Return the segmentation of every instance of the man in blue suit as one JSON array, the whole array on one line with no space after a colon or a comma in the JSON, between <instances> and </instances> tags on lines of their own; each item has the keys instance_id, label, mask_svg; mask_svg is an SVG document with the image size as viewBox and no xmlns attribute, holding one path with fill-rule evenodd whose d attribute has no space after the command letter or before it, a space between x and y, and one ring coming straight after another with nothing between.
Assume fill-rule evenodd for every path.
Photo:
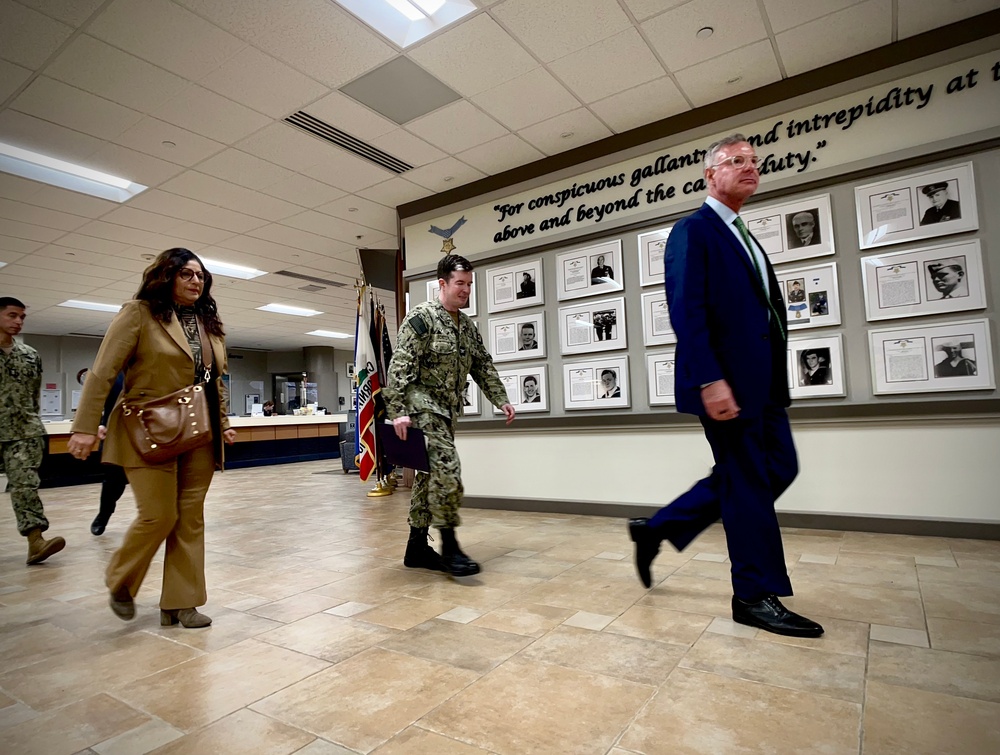
<instances>
[{"instance_id":1,"label":"man in blue suit","mask_svg":"<svg viewBox=\"0 0 1000 755\"><path fill-rule=\"evenodd\" d=\"M784 635L816 637L823 633L822 626L783 607L778 597L792 595L774 503L795 477L798 469L786 408L790 403L787 381L785 308L779 284L763 249L753 240L737 212L759 186L758 160L753 148L740 133L711 144L704 161L709 196L703 206L673 227L667 245L665 286L672 325L677 335L675 392L678 411L698 415L716 461L712 473L651 518L629 520L639 578L647 588L652 584L650 568L664 538L681 551L721 516L727 537L734 593L732 608L734 621Z\"/></svg>"}]
</instances>

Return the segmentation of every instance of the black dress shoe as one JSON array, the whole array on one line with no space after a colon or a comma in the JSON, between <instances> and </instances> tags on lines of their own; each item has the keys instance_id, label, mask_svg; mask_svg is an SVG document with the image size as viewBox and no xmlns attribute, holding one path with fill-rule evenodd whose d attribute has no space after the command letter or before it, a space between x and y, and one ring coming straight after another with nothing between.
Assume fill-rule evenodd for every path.
<instances>
[{"instance_id":1,"label":"black dress shoe","mask_svg":"<svg viewBox=\"0 0 1000 755\"><path fill-rule=\"evenodd\" d=\"M745 602L734 596L732 600L733 620L738 623L759 628L780 635L803 637L820 637L824 631L821 625L787 609L773 593L756 602Z\"/></svg>"},{"instance_id":2,"label":"black dress shoe","mask_svg":"<svg viewBox=\"0 0 1000 755\"><path fill-rule=\"evenodd\" d=\"M636 544L635 551L635 562L638 575L642 583L647 589L651 587L651 565L660 549L661 538L654 528L650 527L647 518L634 518L629 520L628 526L631 539Z\"/></svg>"},{"instance_id":3,"label":"black dress shoe","mask_svg":"<svg viewBox=\"0 0 1000 755\"><path fill-rule=\"evenodd\" d=\"M99 513L92 522L90 529L93 536L101 536L105 531L109 517Z\"/></svg>"}]
</instances>

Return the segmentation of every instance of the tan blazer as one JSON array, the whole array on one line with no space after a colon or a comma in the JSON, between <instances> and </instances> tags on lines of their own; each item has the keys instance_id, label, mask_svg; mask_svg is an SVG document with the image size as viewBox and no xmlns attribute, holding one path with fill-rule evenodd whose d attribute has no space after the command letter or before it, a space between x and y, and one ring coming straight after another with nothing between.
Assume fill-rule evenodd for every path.
<instances>
[{"instance_id":1,"label":"tan blazer","mask_svg":"<svg viewBox=\"0 0 1000 755\"><path fill-rule=\"evenodd\" d=\"M147 302L131 300L126 302L109 327L101 345L93 367L89 369L71 431L97 435L104 404L119 372L124 371L124 388L109 417L102 461L125 467L150 467L134 449L123 426L121 407L124 400L142 400L160 397L191 385L194 379L194 358L178 318L175 314L167 324L154 318ZM228 371L224 338L208 335L212 350L219 397L225 397L221 376ZM223 462L221 438L214 438L216 450L216 462L220 467ZM224 401L220 401L219 413L222 431L230 427L223 409Z\"/></svg>"}]
</instances>

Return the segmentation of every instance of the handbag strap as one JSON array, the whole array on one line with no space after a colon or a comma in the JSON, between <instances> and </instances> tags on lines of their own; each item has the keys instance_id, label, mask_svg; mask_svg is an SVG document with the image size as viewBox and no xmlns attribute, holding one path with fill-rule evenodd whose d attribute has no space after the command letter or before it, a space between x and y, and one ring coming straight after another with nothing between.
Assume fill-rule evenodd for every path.
<instances>
[{"instance_id":1,"label":"handbag strap","mask_svg":"<svg viewBox=\"0 0 1000 755\"><path fill-rule=\"evenodd\" d=\"M205 369L201 382L206 383L211 379L211 373L214 360L214 356L210 342L205 331L200 317L196 316L196 320L199 336L201 343L201 360Z\"/></svg>"}]
</instances>

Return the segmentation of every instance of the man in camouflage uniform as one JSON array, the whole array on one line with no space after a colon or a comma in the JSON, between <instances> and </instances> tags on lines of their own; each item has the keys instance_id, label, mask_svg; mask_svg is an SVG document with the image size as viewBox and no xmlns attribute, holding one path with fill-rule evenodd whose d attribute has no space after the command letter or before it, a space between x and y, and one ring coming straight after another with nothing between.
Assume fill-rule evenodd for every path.
<instances>
[{"instance_id":1,"label":"man in camouflage uniform","mask_svg":"<svg viewBox=\"0 0 1000 755\"><path fill-rule=\"evenodd\" d=\"M462 390L470 374L492 404L503 410L509 425L516 415L479 332L467 315L460 311L468 302L472 281L472 264L462 256L448 255L440 260L437 270L440 288L438 299L419 304L409 312L399 331L397 346L391 361L383 394L398 437L405 441L408 427L420 428L427 438L430 473L418 472L413 486L409 519L410 533L404 558L405 566L445 571L454 576L472 576L480 571L479 565L462 552L456 540L454 528L460 525L459 511L463 493L460 465L454 442L455 420L462 411ZM442 537L441 557L427 544L428 528L431 524L439 529Z\"/></svg>"},{"instance_id":2,"label":"man in camouflage uniform","mask_svg":"<svg viewBox=\"0 0 1000 755\"><path fill-rule=\"evenodd\" d=\"M14 341L14 336L21 332L25 318L25 305L13 297L0 297L0 465L7 475L12 504L19 532L28 539L27 565L37 564L64 548L66 542L60 536L47 541L41 534L50 527L37 491L40 483L38 469L41 464L46 443L46 435L39 413L39 406L42 371L41 359L35 349Z\"/></svg>"}]
</instances>

